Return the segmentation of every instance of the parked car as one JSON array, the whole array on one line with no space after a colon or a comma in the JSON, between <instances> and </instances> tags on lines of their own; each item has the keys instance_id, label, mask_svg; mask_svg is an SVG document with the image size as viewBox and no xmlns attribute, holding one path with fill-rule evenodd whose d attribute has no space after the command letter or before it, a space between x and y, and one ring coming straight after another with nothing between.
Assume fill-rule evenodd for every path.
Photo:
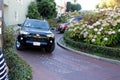
<instances>
[{"instance_id":1,"label":"parked car","mask_svg":"<svg viewBox=\"0 0 120 80\"><path fill-rule=\"evenodd\" d=\"M84 17L80 16L76 16L76 17L71 18L67 21L69 22L63 23L62 23L58 25L56 30L60 32L61 33L63 33L70 24L72 22L78 22Z\"/></svg>"},{"instance_id":2,"label":"parked car","mask_svg":"<svg viewBox=\"0 0 120 80\"><path fill-rule=\"evenodd\" d=\"M46 52L50 52L50 53L54 50L55 46L55 39L54 34L50 31L50 27L47 21L42 20L30 19L26 19L24 23L23 24L19 24L19 25L21 28L18 33L17 39L16 42L16 48L19 50L24 49L26 47L31 46L44 47L46 51Z\"/></svg>"}]
</instances>

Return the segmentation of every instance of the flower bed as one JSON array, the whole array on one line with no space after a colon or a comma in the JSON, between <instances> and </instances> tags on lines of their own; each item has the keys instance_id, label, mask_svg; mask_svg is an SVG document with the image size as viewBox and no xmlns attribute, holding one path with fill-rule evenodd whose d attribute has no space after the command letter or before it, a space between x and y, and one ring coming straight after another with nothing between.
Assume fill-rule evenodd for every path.
<instances>
[{"instance_id":1,"label":"flower bed","mask_svg":"<svg viewBox=\"0 0 120 80\"><path fill-rule=\"evenodd\" d=\"M9 74L8 72L9 80L31 80L32 78L32 70L29 64L15 51L14 48L15 39L14 30L12 27L8 27L4 26L3 39L3 44L2 48L3 46L3 51L5 58L7 64L9 68Z\"/></svg>"},{"instance_id":2,"label":"flower bed","mask_svg":"<svg viewBox=\"0 0 120 80\"><path fill-rule=\"evenodd\" d=\"M89 53L95 55L97 55L109 58L114 59L120 60L120 49L119 48L115 48L109 47L101 46L90 44L85 43L81 42L79 42L75 41L68 37L68 36L65 32L64 36L64 40L67 45L72 48L74 48L81 51Z\"/></svg>"},{"instance_id":3,"label":"flower bed","mask_svg":"<svg viewBox=\"0 0 120 80\"><path fill-rule=\"evenodd\" d=\"M71 25L66 31L64 35L64 39L66 43L72 47L75 47L79 49L80 50L86 51L92 53L92 54L96 54L96 53L103 56L108 57L116 58L120 58L120 47L116 48L115 47L120 44L120 10L118 9L119 10L109 11L111 10L107 11L104 11L96 13L88 14L86 14L82 17L84 17L83 20L80 21L80 23L74 24ZM93 17L93 18L91 17L92 15ZM87 16L89 17L86 17Z\"/></svg>"},{"instance_id":4,"label":"flower bed","mask_svg":"<svg viewBox=\"0 0 120 80\"><path fill-rule=\"evenodd\" d=\"M90 24L91 21L87 21L83 19L80 23L76 24L73 26L71 26L68 30L67 28L67 32L71 35L69 35L71 39L84 42L90 44L92 44L102 46L114 46L119 43L120 39L120 15L119 11L120 13L119 9L118 11L106 11L108 12L104 13L104 16L107 16L103 18L99 18L97 21L91 20L95 22L93 22ZM90 14L89 16L91 16Z\"/></svg>"}]
</instances>

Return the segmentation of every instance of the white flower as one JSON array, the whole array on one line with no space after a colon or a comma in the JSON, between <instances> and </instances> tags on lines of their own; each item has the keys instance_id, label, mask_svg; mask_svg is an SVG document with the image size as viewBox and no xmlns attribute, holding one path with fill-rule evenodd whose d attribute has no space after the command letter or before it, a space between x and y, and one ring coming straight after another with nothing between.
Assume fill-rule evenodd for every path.
<instances>
[{"instance_id":1,"label":"white flower","mask_svg":"<svg viewBox=\"0 0 120 80\"><path fill-rule=\"evenodd\" d=\"M118 19L117 22L120 23L120 19Z\"/></svg>"},{"instance_id":2,"label":"white flower","mask_svg":"<svg viewBox=\"0 0 120 80\"><path fill-rule=\"evenodd\" d=\"M100 33L102 32L97 32L98 35L102 34Z\"/></svg>"},{"instance_id":3,"label":"white flower","mask_svg":"<svg viewBox=\"0 0 120 80\"><path fill-rule=\"evenodd\" d=\"M89 25L88 24L88 28L91 29L94 27Z\"/></svg>"},{"instance_id":4,"label":"white flower","mask_svg":"<svg viewBox=\"0 0 120 80\"><path fill-rule=\"evenodd\" d=\"M113 26L117 26L117 21L113 21L112 24Z\"/></svg>"},{"instance_id":5,"label":"white flower","mask_svg":"<svg viewBox=\"0 0 120 80\"><path fill-rule=\"evenodd\" d=\"M117 11L120 12L120 9Z\"/></svg>"},{"instance_id":6,"label":"white flower","mask_svg":"<svg viewBox=\"0 0 120 80\"><path fill-rule=\"evenodd\" d=\"M84 38L88 37L87 36L87 34L83 34Z\"/></svg>"},{"instance_id":7,"label":"white flower","mask_svg":"<svg viewBox=\"0 0 120 80\"><path fill-rule=\"evenodd\" d=\"M97 26L101 24L98 20L97 22L93 24L93 26Z\"/></svg>"},{"instance_id":8,"label":"white flower","mask_svg":"<svg viewBox=\"0 0 120 80\"><path fill-rule=\"evenodd\" d=\"M109 26L109 23L105 22L107 23L103 23L102 25L103 27L108 26Z\"/></svg>"},{"instance_id":9,"label":"white flower","mask_svg":"<svg viewBox=\"0 0 120 80\"><path fill-rule=\"evenodd\" d=\"M112 34L115 34L117 32L113 31L112 30Z\"/></svg>"},{"instance_id":10,"label":"white flower","mask_svg":"<svg viewBox=\"0 0 120 80\"><path fill-rule=\"evenodd\" d=\"M83 35L84 32L82 30L80 34Z\"/></svg>"},{"instance_id":11,"label":"white flower","mask_svg":"<svg viewBox=\"0 0 120 80\"><path fill-rule=\"evenodd\" d=\"M86 21L83 23L88 24L88 22Z\"/></svg>"},{"instance_id":12,"label":"white flower","mask_svg":"<svg viewBox=\"0 0 120 80\"><path fill-rule=\"evenodd\" d=\"M105 39L104 37L104 41L108 41L108 40L107 36Z\"/></svg>"},{"instance_id":13,"label":"white flower","mask_svg":"<svg viewBox=\"0 0 120 80\"><path fill-rule=\"evenodd\" d=\"M120 32L120 29L118 29L118 32Z\"/></svg>"},{"instance_id":14,"label":"white flower","mask_svg":"<svg viewBox=\"0 0 120 80\"><path fill-rule=\"evenodd\" d=\"M86 34L88 34L87 30L85 33Z\"/></svg>"},{"instance_id":15,"label":"white flower","mask_svg":"<svg viewBox=\"0 0 120 80\"><path fill-rule=\"evenodd\" d=\"M103 19L99 19L100 23L102 20Z\"/></svg>"},{"instance_id":16,"label":"white flower","mask_svg":"<svg viewBox=\"0 0 120 80\"><path fill-rule=\"evenodd\" d=\"M107 22L112 23L114 21L111 19L109 20L107 20Z\"/></svg>"},{"instance_id":17,"label":"white flower","mask_svg":"<svg viewBox=\"0 0 120 80\"><path fill-rule=\"evenodd\" d=\"M92 39L92 42L95 42L95 39Z\"/></svg>"},{"instance_id":18,"label":"white flower","mask_svg":"<svg viewBox=\"0 0 120 80\"><path fill-rule=\"evenodd\" d=\"M87 26L87 24L83 24L86 26Z\"/></svg>"},{"instance_id":19,"label":"white flower","mask_svg":"<svg viewBox=\"0 0 120 80\"><path fill-rule=\"evenodd\" d=\"M103 31L101 30L103 29L99 29L99 32Z\"/></svg>"},{"instance_id":20,"label":"white flower","mask_svg":"<svg viewBox=\"0 0 120 80\"><path fill-rule=\"evenodd\" d=\"M91 34L90 33L89 38L93 38L93 35Z\"/></svg>"},{"instance_id":21,"label":"white flower","mask_svg":"<svg viewBox=\"0 0 120 80\"><path fill-rule=\"evenodd\" d=\"M97 20L96 25L99 25L102 24L98 21Z\"/></svg>"},{"instance_id":22,"label":"white flower","mask_svg":"<svg viewBox=\"0 0 120 80\"><path fill-rule=\"evenodd\" d=\"M111 13L110 16L112 17L116 14L113 13Z\"/></svg>"},{"instance_id":23,"label":"white flower","mask_svg":"<svg viewBox=\"0 0 120 80\"><path fill-rule=\"evenodd\" d=\"M88 34L87 30L86 32L83 33L84 38L86 38Z\"/></svg>"},{"instance_id":24,"label":"white flower","mask_svg":"<svg viewBox=\"0 0 120 80\"><path fill-rule=\"evenodd\" d=\"M94 31L97 32L98 30L99 29L95 28Z\"/></svg>"},{"instance_id":25,"label":"white flower","mask_svg":"<svg viewBox=\"0 0 120 80\"><path fill-rule=\"evenodd\" d=\"M108 34L111 35L112 33L113 32L109 31Z\"/></svg>"},{"instance_id":26,"label":"white flower","mask_svg":"<svg viewBox=\"0 0 120 80\"><path fill-rule=\"evenodd\" d=\"M85 24L84 24L80 27L84 28L85 26Z\"/></svg>"},{"instance_id":27,"label":"white flower","mask_svg":"<svg viewBox=\"0 0 120 80\"><path fill-rule=\"evenodd\" d=\"M102 30L105 28L101 27L101 31Z\"/></svg>"},{"instance_id":28,"label":"white flower","mask_svg":"<svg viewBox=\"0 0 120 80\"><path fill-rule=\"evenodd\" d=\"M94 35L94 38L97 38L97 35Z\"/></svg>"},{"instance_id":29,"label":"white flower","mask_svg":"<svg viewBox=\"0 0 120 80\"><path fill-rule=\"evenodd\" d=\"M103 25L105 23L107 23L106 20L102 20Z\"/></svg>"},{"instance_id":30,"label":"white flower","mask_svg":"<svg viewBox=\"0 0 120 80\"><path fill-rule=\"evenodd\" d=\"M84 30L83 28L83 31L87 31L86 27Z\"/></svg>"},{"instance_id":31,"label":"white flower","mask_svg":"<svg viewBox=\"0 0 120 80\"><path fill-rule=\"evenodd\" d=\"M103 29L103 28L102 26L99 30L100 33Z\"/></svg>"},{"instance_id":32,"label":"white flower","mask_svg":"<svg viewBox=\"0 0 120 80\"><path fill-rule=\"evenodd\" d=\"M120 13L118 13L118 16L120 16Z\"/></svg>"}]
</instances>

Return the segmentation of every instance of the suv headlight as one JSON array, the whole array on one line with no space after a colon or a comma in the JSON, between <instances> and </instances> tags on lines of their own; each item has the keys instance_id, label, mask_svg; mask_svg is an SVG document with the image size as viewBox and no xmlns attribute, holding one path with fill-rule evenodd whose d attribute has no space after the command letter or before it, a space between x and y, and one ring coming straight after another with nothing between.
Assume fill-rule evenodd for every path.
<instances>
[{"instance_id":1,"label":"suv headlight","mask_svg":"<svg viewBox=\"0 0 120 80\"><path fill-rule=\"evenodd\" d=\"M20 34L30 34L28 32L24 31L20 31Z\"/></svg>"},{"instance_id":2,"label":"suv headlight","mask_svg":"<svg viewBox=\"0 0 120 80\"><path fill-rule=\"evenodd\" d=\"M47 37L54 37L54 34L47 34Z\"/></svg>"}]
</instances>

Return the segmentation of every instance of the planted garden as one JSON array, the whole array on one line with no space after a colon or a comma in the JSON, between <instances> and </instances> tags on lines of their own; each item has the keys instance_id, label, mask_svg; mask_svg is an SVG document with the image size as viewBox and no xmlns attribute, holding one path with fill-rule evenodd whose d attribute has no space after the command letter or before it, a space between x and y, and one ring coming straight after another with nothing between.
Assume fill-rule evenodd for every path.
<instances>
[{"instance_id":1,"label":"planted garden","mask_svg":"<svg viewBox=\"0 0 120 80\"><path fill-rule=\"evenodd\" d=\"M72 46L84 51L90 52L90 53L99 55L107 57L118 58L116 59L120 58L120 9L116 9L118 10L111 10L97 11L83 12L82 11L80 15L84 16L83 17L83 19L78 23L72 23L71 25L66 31L64 35L64 39L66 43L68 43L69 46Z\"/></svg>"},{"instance_id":2,"label":"planted garden","mask_svg":"<svg viewBox=\"0 0 120 80\"><path fill-rule=\"evenodd\" d=\"M3 51L5 58L7 64L9 68L9 74L8 72L9 80L31 80L32 78L32 70L30 66L31 65L28 65L26 61L18 54L17 53L14 49L15 38L13 37L15 37L14 33L14 29L10 27L4 27L3 38Z\"/></svg>"}]
</instances>

